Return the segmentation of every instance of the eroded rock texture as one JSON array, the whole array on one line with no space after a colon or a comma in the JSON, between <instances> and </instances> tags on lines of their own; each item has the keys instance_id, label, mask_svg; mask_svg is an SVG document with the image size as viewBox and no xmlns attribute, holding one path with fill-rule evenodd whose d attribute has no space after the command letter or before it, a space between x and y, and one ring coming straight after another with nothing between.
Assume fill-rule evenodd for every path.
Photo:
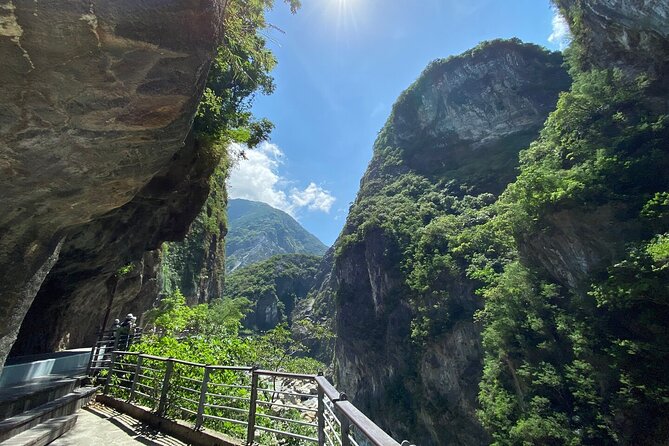
<instances>
[{"instance_id":1,"label":"eroded rock texture","mask_svg":"<svg viewBox=\"0 0 669 446\"><path fill-rule=\"evenodd\" d=\"M33 311L47 318L30 318L32 333L24 330L29 338L42 336L48 345L74 345L90 327L95 327L107 300L102 284L122 265L142 258L144 251L155 248L160 240L182 232L197 211L180 209L183 204L207 196L197 189L210 168L202 169L198 148L193 144L184 145L221 29L221 7L217 0L117 1L112 2L0 0L0 84L0 188L2 195L0 206L0 364L5 358L44 273L57 255L59 243L65 238L59 262L44 286ZM18 352L27 352L40 342L25 338ZM76 283L95 273L98 279L75 291Z\"/></svg>"},{"instance_id":2,"label":"eroded rock texture","mask_svg":"<svg viewBox=\"0 0 669 446\"><path fill-rule=\"evenodd\" d=\"M513 40L491 42L455 58L433 62L410 89L401 95L375 146L374 156L362 181L360 191L341 236L335 246L336 258L324 291L332 290L328 300L336 302L336 371L338 383L364 412L399 439L409 438L420 445L479 445L490 441L476 418L478 383L481 373L480 329L472 315L482 304L474 292L476 285L464 276L440 278L441 283L432 285L447 292L450 317L449 325L420 346L412 341L412 320L416 317L415 291L407 286L407 271L403 265L412 249L411 233L402 233L403 214L418 212L410 207L380 208L374 217L360 217L387 195L390 205L401 202L391 197L416 187L412 201L421 199L421 185L432 184L432 193L439 193L440 188L458 189L462 185L469 193L495 196L514 178L519 150L527 146L537 135L550 111L555 107L559 92L569 88L570 80L561 65L562 56ZM398 189L387 189L394 183Z\"/></svg>"},{"instance_id":3,"label":"eroded rock texture","mask_svg":"<svg viewBox=\"0 0 669 446\"><path fill-rule=\"evenodd\" d=\"M185 145L172 159L129 203L90 222L72 229L61 251L60 258L45 280L23 324L13 351L14 355L51 351L61 348L90 345L104 322L104 316L109 310L112 320L129 312L137 314L151 306L159 291L160 252L144 253L150 250L157 250L164 240L182 239L210 191L208 179L216 164L214 155L203 149L189 137ZM121 267L129 267L127 272L119 277L117 273Z\"/></svg>"},{"instance_id":4,"label":"eroded rock texture","mask_svg":"<svg viewBox=\"0 0 669 446\"><path fill-rule=\"evenodd\" d=\"M577 39L585 51L587 61L601 67L617 67L635 74L642 72L658 75L666 72L669 61L669 2L662 0L556 0L555 2L564 12Z\"/></svg>"}]
</instances>

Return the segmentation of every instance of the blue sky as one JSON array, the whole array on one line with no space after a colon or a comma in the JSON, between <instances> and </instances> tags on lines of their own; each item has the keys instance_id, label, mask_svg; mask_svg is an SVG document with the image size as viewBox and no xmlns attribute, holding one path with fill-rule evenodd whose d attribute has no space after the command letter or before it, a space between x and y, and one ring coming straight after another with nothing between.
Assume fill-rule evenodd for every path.
<instances>
[{"instance_id":1,"label":"blue sky","mask_svg":"<svg viewBox=\"0 0 669 446\"><path fill-rule=\"evenodd\" d=\"M242 162L233 170L229 184L231 196L263 201L287 211L296 217L302 225L328 245L333 243L343 226L349 205L355 198L361 178L371 157L374 140L385 121L396 98L412 83L431 60L461 53L483 40L515 37L554 49L560 47L565 25L556 16L548 0L302 0L303 7L295 16L278 0L275 9L268 16L269 22L283 31L267 30L269 45L280 61L273 73L277 87L274 95L257 97L254 106L255 115L268 117L276 126L270 142L248 153L248 160Z\"/></svg>"}]
</instances>

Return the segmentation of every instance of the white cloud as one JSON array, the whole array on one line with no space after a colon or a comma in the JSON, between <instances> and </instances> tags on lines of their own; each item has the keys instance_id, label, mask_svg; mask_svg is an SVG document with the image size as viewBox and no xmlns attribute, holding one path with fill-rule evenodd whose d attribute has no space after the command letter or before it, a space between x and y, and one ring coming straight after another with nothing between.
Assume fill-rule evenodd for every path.
<instances>
[{"instance_id":1,"label":"white cloud","mask_svg":"<svg viewBox=\"0 0 669 446\"><path fill-rule=\"evenodd\" d=\"M247 159L238 161L234 166L228 181L229 194L231 198L241 198L264 202L274 207L283 209L287 207L287 198L285 193L278 188L281 179L277 173L281 160L282 153L276 145L263 142L256 150L245 150ZM235 150L241 150L240 146Z\"/></svg>"},{"instance_id":2,"label":"white cloud","mask_svg":"<svg viewBox=\"0 0 669 446\"><path fill-rule=\"evenodd\" d=\"M303 189L289 186L289 182L278 173L284 155L280 148L275 144L264 142L252 150L245 150L247 160L240 160L233 167L228 183L228 187L230 198L240 198L264 202L295 216L303 209L328 213L336 199L330 192L313 182ZM235 149L240 150L241 146Z\"/></svg>"},{"instance_id":3,"label":"white cloud","mask_svg":"<svg viewBox=\"0 0 669 446\"><path fill-rule=\"evenodd\" d=\"M552 33L549 35L548 40L551 43L558 46L561 50L568 46L571 39L571 35L568 24L566 20L557 9L554 11L554 15L552 19Z\"/></svg>"},{"instance_id":4,"label":"white cloud","mask_svg":"<svg viewBox=\"0 0 669 446\"><path fill-rule=\"evenodd\" d=\"M298 208L306 207L310 210L316 211L316 210L329 213L331 206L335 202L335 198L330 193L314 183L312 182L302 191L295 189L291 191L290 197L292 204Z\"/></svg>"}]
</instances>

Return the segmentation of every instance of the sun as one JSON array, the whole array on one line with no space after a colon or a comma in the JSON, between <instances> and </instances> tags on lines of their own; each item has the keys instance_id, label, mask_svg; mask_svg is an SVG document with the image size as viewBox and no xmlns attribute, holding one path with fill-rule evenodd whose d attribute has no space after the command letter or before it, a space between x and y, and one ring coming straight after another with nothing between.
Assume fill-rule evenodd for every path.
<instances>
[{"instance_id":1,"label":"sun","mask_svg":"<svg viewBox=\"0 0 669 446\"><path fill-rule=\"evenodd\" d=\"M337 8L340 12L344 12L352 10L352 9L358 1L356 0L329 0L333 3L334 3Z\"/></svg>"},{"instance_id":2,"label":"sun","mask_svg":"<svg viewBox=\"0 0 669 446\"><path fill-rule=\"evenodd\" d=\"M357 28L357 20L360 13L361 0L329 0L328 15L336 20L338 28L344 29L345 28Z\"/></svg>"}]
</instances>

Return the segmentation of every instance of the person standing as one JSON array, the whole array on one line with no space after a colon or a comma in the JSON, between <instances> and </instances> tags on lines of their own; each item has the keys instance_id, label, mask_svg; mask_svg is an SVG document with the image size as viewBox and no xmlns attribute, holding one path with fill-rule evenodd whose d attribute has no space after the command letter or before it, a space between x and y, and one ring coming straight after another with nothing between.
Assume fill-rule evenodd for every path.
<instances>
[{"instance_id":1,"label":"person standing","mask_svg":"<svg viewBox=\"0 0 669 446\"><path fill-rule=\"evenodd\" d=\"M127 350L130 344L130 338L134 328L134 324L135 318L132 313L128 313L124 321L120 325L118 331L118 345L117 343L119 349Z\"/></svg>"}]
</instances>

